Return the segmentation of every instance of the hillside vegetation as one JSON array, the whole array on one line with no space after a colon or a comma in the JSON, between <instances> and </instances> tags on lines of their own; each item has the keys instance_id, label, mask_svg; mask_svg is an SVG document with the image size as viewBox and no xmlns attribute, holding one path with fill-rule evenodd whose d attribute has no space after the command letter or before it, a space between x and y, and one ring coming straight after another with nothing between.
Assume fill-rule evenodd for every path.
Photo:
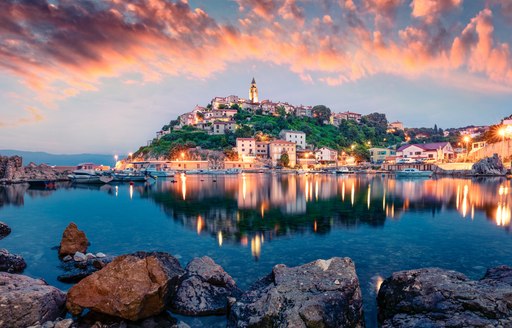
<instances>
[{"instance_id":1,"label":"hillside vegetation","mask_svg":"<svg viewBox=\"0 0 512 328\"><path fill-rule=\"evenodd\" d=\"M278 116L263 115L257 111L253 113L240 109L234 118L238 126L235 132L222 135L210 135L204 131L190 126L186 126L178 130L173 130L176 121L172 121L163 128L171 128L171 133L153 141L149 146L142 147L133 155L145 157L162 157L173 159L177 157L180 152L190 148L200 147L204 149L223 151L227 153L236 145L236 137L252 137L269 140L277 138L282 129L302 131L306 133L306 142L314 149L328 147L340 151L352 152L363 160L368 157L367 149L374 146L388 147L402 143L405 139L403 131L388 133L388 122L385 114L375 113L363 116L360 122L349 120L343 120L339 127L326 123L325 118L330 117L330 109L322 105L312 108L316 117L299 117L289 114L282 113Z\"/></svg>"}]
</instances>

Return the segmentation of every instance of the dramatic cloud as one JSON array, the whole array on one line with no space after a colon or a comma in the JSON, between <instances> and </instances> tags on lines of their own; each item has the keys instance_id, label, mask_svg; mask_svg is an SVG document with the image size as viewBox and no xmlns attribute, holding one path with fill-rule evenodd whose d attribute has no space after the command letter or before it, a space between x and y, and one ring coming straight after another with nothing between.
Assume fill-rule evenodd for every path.
<instances>
[{"instance_id":1,"label":"dramatic cloud","mask_svg":"<svg viewBox=\"0 0 512 328\"><path fill-rule=\"evenodd\" d=\"M424 19L426 22L431 23L437 20L441 15L458 7L462 4L463 0L413 0L411 4L412 10L412 16L415 17Z\"/></svg>"},{"instance_id":2,"label":"dramatic cloud","mask_svg":"<svg viewBox=\"0 0 512 328\"><path fill-rule=\"evenodd\" d=\"M158 81L166 76L185 76L189 78L202 79L210 77L213 73L225 70L232 63L255 61L267 62L287 67L307 83L320 82L335 85L381 73L393 74L406 77L438 74L442 78L446 73L463 74L512 86L511 59L508 43L496 40L492 7L483 10L469 22L446 28L435 22L443 15L458 13L463 0L341 0L327 4L314 16L304 9L310 2L295 0L237 0L238 12L234 12L232 21L220 22L200 8L191 8L186 1L148 0L121 1L27 0L5 0L0 3L0 69L21 79L26 86L37 92L37 103L49 108L58 101L78 94L83 91L94 91L101 87L101 79L120 77L124 84ZM409 22L396 22L400 10L406 10L414 18ZM31 112L31 120L37 120L39 116ZM502 8L506 8L506 2L501 2ZM129 72L130 78L123 77Z\"/></svg>"}]
</instances>

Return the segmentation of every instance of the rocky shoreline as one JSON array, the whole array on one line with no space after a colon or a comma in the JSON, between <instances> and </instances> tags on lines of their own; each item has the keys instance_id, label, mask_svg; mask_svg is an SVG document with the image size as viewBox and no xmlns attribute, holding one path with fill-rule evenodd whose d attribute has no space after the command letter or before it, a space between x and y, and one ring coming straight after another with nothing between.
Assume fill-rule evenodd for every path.
<instances>
[{"instance_id":1,"label":"rocky shoreline","mask_svg":"<svg viewBox=\"0 0 512 328\"><path fill-rule=\"evenodd\" d=\"M361 289L354 262L349 258L334 258L316 261L295 267L278 264L270 272L245 291L240 290L233 278L209 257L193 258L184 269L177 259L167 252L138 252L113 258L101 253L87 253L88 243L87 237L73 222L64 231L58 255L72 277L65 281L77 283L65 293L41 280L14 273L0 272L0 327L37 327L52 328L87 327L177 327L184 328L189 326L172 317L172 313L192 316L225 315L229 327L365 327ZM379 325L386 327L512 327L512 268L507 265L489 269L482 279L475 281L458 272L436 268L426 268L396 272L382 282L377 296ZM9 271L5 265L7 256L0 256L0 271ZM1 231L11 231L5 223L0 223Z\"/></svg>"},{"instance_id":2,"label":"rocky shoreline","mask_svg":"<svg viewBox=\"0 0 512 328\"><path fill-rule=\"evenodd\" d=\"M0 156L0 185L5 184L23 183L35 180L54 181L68 181L67 172L59 172L45 164L37 165L33 163L29 163L27 166L23 166L23 159L19 156Z\"/></svg>"}]
</instances>

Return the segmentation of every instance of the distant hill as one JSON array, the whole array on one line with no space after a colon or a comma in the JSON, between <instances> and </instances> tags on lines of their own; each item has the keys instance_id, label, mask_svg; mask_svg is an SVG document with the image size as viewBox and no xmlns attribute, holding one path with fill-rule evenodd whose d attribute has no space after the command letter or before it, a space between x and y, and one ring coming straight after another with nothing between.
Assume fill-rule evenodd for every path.
<instances>
[{"instance_id":1,"label":"distant hill","mask_svg":"<svg viewBox=\"0 0 512 328\"><path fill-rule=\"evenodd\" d=\"M31 162L38 164L44 163L49 165L66 166L73 166L80 163L89 162L112 166L114 163L113 155L97 154L54 154L43 152L38 152L14 150L0 150L0 155L5 156L9 156L18 155L23 157L23 165L27 165ZM119 155L119 158L123 158L123 155Z\"/></svg>"}]
</instances>

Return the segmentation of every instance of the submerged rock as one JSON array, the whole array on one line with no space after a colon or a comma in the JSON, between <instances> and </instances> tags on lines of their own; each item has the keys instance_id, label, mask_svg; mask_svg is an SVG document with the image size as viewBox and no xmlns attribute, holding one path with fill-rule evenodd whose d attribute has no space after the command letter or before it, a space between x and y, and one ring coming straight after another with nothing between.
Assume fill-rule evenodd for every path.
<instances>
[{"instance_id":1,"label":"submerged rock","mask_svg":"<svg viewBox=\"0 0 512 328\"><path fill-rule=\"evenodd\" d=\"M78 229L77 225L75 223L71 222L66 228L63 233L59 251L59 256L73 255L77 252L86 253L88 245L88 240L84 232Z\"/></svg>"},{"instance_id":2,"label":"submerged rock","mask_svg":"<svg viewBox=\"0 0 512 328\"><path fill-rule=\"evenodd\" d=\"M2 239L9 235L11 233L11 229L8 225L3 222L0 221L0 239Z\"/></svg>"},{"instance_id":3,"label":"submerged rock","mask_svg":"<svg viewBox=\"0 0 512 328\"><path fill-rule=\"evenodd\" d=\"M437 268L429 268L397 272L383 281L378 294L379 318L383 328L402 327L512 327L512 268L503 266L494 269L490 269L482 279L478 281L471 280L461 273Z\"/></svg>"},{"instance_id":4,"label":"submerged rock","mask_svg":"<svg viewBox=\"0 0 512 328\"><path fill-rule=\"evenodd\" d=\"M79 317L76 323L76 327L97 327L120 328L137 328L141 327L146 328L190 328L189 326L177 320L166 312L164 312L158 315L136 321L128 321L125 319L106 315L94 312L88 312L85 316Z\"/></svg>"},{"instance_id":5,"label":"submerged rock","mask_svg":"<svg viewBox=\"0 0 512 328\"><path fill-rule=\"evenodd\" d=\"M232 277L224 271L222 267L214 262L210 257L205 256L200 258L193 259L186 267L186 274L181 278L179 286L172 300L172 307L175 312L188 315L199 315L222 314L227 313L228 307L228 298L234 296L240 295L241 293Z\"/></svg>"},{"instance_id":6,"label":"submerged rock","mask_svg":"<svg viewBox=\"0 0 512 328\"><path fill-rule=\"evenodd\" d=\"M63 258L63 262L60 267L66 272L63 274L58 276L57 280L67 283L76 283L80 281L84 278L101 269L107 264L112 261L112 257L104 257L106 258L96 259L96 258L78 262L72 261L65 261Z\"/></svg>"},{"instance_id":7,"label":"submerged rock","mask_svg":"<svg viewBox=\"0 0 512 328\"><path fill-rule=\"evenodd\" d=\"M23 258L19 255L11 254L5 249L0 249L0 271L4 272L15 273L20 273L26 268L26 264Z\"/></svg>"},{"instance_id":8,"label":"submerged rock","mask_svg":"<svg viewBox=\"0 0 512 328\"><path fill-rule=\"evenodd\" d=\"M231 309L228 321L228 327L365 327L363 312L361 290L352 259L336 257L328 260L318 260L301 266L290 268L283 265L276 265L271 274L257 283L236 302Z\"/></svg>"},{"instance_id":9,"label":"submerged rock","mask_svg":"<svg viewBox=\"0 0 512 328\"><path fill-rule=\"evenodd\" d=\"M174 294L180 277L185 273L176 259L168 253L156 252L137 252L132 254L124 255L117 257L102 269L83 279L69 290L66 306L72 314L77 315L81 313L83 309L87 308L93 311L134 321L156 315L162 312Z\"/></svg>"},{"instance_id":10,"label":"submerged rock","mask_svg":"<svg viewBox=\"0 0 512 328\"><path fill-rule=\"evenodd\" d=\"M76 252L73 256L73 260L77 262L80 262L87 261L87 257L84 253L80 252Z\"/></svg>"},{"instance_id":11,"label":"submerged rock","mask_svg":"<svg viewBox=\"0 0 512 328\"><path fill-rule=\"evenodd\" d=\"M58 289L48 285L43 280L34 279L26 276L6 273L0 273L0 327L26 327L54 320L65 313L65 294Z\"/></svg>"},{"instance_id":12,"label":"submerged rock","mask_svg":"<svg viewBox=\"0 0 512 328\"><path fill-rule=\"evenodd\" d=\"M491 157L485 158L472 165L471 173L474 175L499 176L503 176L506 174L506 170L501 160L497 154L495 154Z\"/></svg>"}]
</instances>

